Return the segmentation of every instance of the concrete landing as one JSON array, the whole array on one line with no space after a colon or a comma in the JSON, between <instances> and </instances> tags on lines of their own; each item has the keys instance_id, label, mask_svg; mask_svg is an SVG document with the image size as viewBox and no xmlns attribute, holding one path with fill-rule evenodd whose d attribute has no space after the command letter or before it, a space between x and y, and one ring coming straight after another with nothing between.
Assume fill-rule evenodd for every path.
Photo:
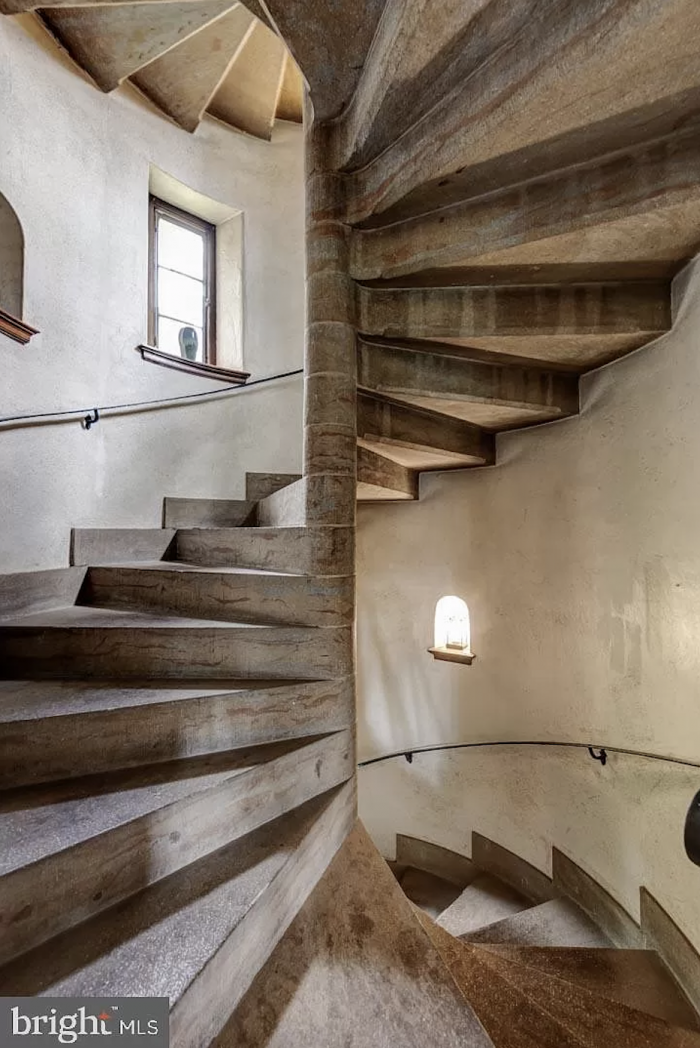
<instances>
[{"instance_id":1,"label":"concrete landing","mask_svg":"<svg viewBox=\"0 0 700 1048\"><path fill-rule=\"evenodd\" d=\"M390 870L359 823L251 987L234 1016L211 1048L435 1048L491 1048L492 1044L462 998L436 948L421 927Z\"/></svg>"}]
</instances>

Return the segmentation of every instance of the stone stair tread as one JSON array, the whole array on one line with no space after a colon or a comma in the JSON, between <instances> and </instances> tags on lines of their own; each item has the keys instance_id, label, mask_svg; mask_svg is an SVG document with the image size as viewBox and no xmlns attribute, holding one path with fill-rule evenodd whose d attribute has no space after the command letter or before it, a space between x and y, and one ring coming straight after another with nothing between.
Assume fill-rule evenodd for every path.
<instances>
[{"instance_id":1,"label":"stone stair tread","mask_svg":"<svg viewBox=\"0 0 700 1048\"><path fill-rule=\"evenodd\" d=\"M500 943L527 946L558 947L607 947L612 945L609 939L591 919L571 900L563 898L548 901L469 933L460 935L464 940L473 943Z\"/></svg>"},{"instance_id":2,"label":"stone stair tread","mask_svg":"<svg viewBox=\"0 0 700 1048\"><path fill-rule=\"evenodd\" d=\"M210 1048L341 1048L397 1044L408 1048L489 1048L492 1044L459 992L437 951L414 917L411 905L359 822L256 979L229 1022Z\"/></svg>"},{"instance_id":3,"label":"stone stair tread","mask_svg":"<svg viewBox=\"0 0 700 1048\"><path fill-rule=\"evenodd\" d=\"M404 893L408 899L433 917L437 917L454 902L461 892L460 888L440 877L415 867L403 868L398 879Z\"/></svg>"},{"instance_id":4,"label":"stone stair tread","mask_svg":"<svg viewBox=\"0 0 700 1048\"><path fill-rule=\"evenodd\" d=\"M0 620L0 630L19 628L136 628L141 629L158 628L194 629L201 628L263 630L276 628L269 625L171 615L159 615L141 611L94 607L90 606L73 605L68 607L47 610Z\"/></svg>"},{"instance_id":5,"label":"stone stair tread","mask_svg":"<svg viewBox=\"0 0 700 1048\"><path fill-rule=\"evenodd\" d=\"M179 871L51 940L51 949L41 946L0 968L0 993L9 995L168 996L172 1006L213 955L268 888L328 804L328 797L317 797Z\"/></svg>"},{"instance_id":6,"label":"stone stair tread","mask_svg":"<svg viewBox=\"0 0 700 1048\"><path fill-rule=\"evenodd\" d=\"M626 1048L700 1048L700 1034L650 1015L647 1011L631 1007L529 967L492 954L488 962L489 969L506 980L512 991L537 1004L544 1013L552 1017L566 1029L573 1032L578 1042L586 1048L598 1048L603 1044L620 1045Z\"/></svg>"},{"instance_id":7,"label":"stone stair tread","mask_svg":"<svg viewBox=\"0 0 700 1048\"><path fill-rule=\"evenodd\" d=\"M460 936L469 934L529 908L531 904L523 895L494 876L487 874L479 874L472 882L439 917L437 923L451 935Z\"/></svg>"},{"instance_id":8,"label":"stone stair tread","mask_svg":"<svg viewBox=\"0 0 700 1048\"><path fill-rule=\"evenodd\" d=\"M184 799L214 788L313 741L305 739L271 744L180 761L135 768L130 770L8 791L0 796L0 876L4 876L137 819L143 818Z\"/></svg>"},{"instance_id":9,"label":"stone stair tread","mask_svg":"<svg viewBox=\"0 0 700 1048\"><path fill-rule=\"evenodd\" d=\"M151 561L126 561L116 565L91 565L91 567L142 570L159 570L167 572L198 573L216 575L243 575L302 578L309 577L301 573L285 572L262 568L257 568L233 566L210 566L182 560L175 561L163 560L155 560Z\"/></svg>"},{"instance_id":10,"label":"stone stair tread","mask_svg":"<svg viewBox=\"0 0 700 1048\"><path fill-rule=\"evenodd\" d=\"M247 679L187 681L133 680L127 685L118 680L10 680L0 681L0 723L7 724L18 722L126 709L199 698L213 698L234 693L285 688L291 685L306 683L298 680L281 678L268 680L251 678Z\"/></svg>"},{"instance_id":11,"label":"stone stair tread","mask_svg":"<svg viewBox=\"0 0 700 1048\"><path fill-rule=\"evenodd\" d=\"M700 1031L700 1020L655 950L604 948L514 946L499 944L482 944L482 949L563 980L664 1020L672 1024Z\"/></svg>"},{"instance_id":12,"label":"stone stair tread","mask_svg":"<svg viewBox=\"0 0 700 1048\"><path fill-rule=\"evenodd\" d=\"M614 1045L620 1048L700 1048L700 1035L631 1007L506 958L481 946L468 944L450 935L423 913L417 917L436 945L449 967L457 984L471 1004L484 1028L498 1048L600 1048L604 1045Z\"/></svg>"}]
</instances>

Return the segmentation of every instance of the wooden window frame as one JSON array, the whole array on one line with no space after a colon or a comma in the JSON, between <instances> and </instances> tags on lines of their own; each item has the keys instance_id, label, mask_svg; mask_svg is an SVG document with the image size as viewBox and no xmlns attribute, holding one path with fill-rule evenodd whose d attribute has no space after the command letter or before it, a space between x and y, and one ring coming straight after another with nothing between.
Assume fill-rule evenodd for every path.
<instances>
[{"instance_id":1,"label":"wooden window frame","mask_svg":"<svg viewBox=\"0 0 700 1048\"><path fill-rule=\"evenodd\" d=\"M204 285L206 297L204 307L204 324L205 342L203 363L216 366L216 226L151 194L149 201L148 342L156 348L158 307L157 298L157 220L159 214L184 227L203 235L204 245Z\"/></svg>"}]
</instances>

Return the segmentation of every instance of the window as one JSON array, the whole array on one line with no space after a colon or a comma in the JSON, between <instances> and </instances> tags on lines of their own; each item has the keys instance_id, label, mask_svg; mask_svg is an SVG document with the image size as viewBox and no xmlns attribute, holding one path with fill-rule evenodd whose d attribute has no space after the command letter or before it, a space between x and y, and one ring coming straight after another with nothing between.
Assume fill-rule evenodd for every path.
<instances>
[{"instance_id":1,"label":"window","mask_svg":"<svg viewBox=\"0 0 700 1048\"><path fill-rule=\"evenodd\" d=\"M151 195L150 202L149 300L149 342L160 350L191 361L214 364L216 360L216 345L215 292L216 228L211 224Z\"/></svg>"}]
</instances>

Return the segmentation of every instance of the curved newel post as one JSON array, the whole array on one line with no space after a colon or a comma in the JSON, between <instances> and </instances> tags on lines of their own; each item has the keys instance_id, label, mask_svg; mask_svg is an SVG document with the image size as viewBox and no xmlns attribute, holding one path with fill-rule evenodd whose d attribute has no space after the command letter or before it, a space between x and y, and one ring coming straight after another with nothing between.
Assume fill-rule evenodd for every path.
<instances>
[{"instance_id":1,"label":"curved newel post","mask_svg":"<svg viewBox=\"0 0 700 1048\"><path fill-rule=\"evenodd\" d=\"M354 533L356 508L356 364L354 286L349 274L349 227L343 222L344 206L341 176L327 167L331 157L333 128L328 125L313 126L307 102L306 176L307 288L307 332L305 358L304 475L306 524L311 527L343 529L338 535L338 574L354 574Z\"/></svg>"},{"instance_id":2,"label":"curved newel post","mask_svg":"<svg viewBox=\"0 0 700 1048\"><path fill-rule=\"evenodd\" d=\"M304 454L303 477L304 516L315 571L320 575L355 576L356 459L356 381L357 377L354 296L354 285L349 275L349 227L345 224L341 176L329 169L333 130L326 125L314 126L308 98L306 102L306 168L307 322L304 383ZM344 604L345 655L338 676L345 678L341 694L346 694L354 678L355 657L353 639L354 599Z\"/></svg>"}]
</instances>

